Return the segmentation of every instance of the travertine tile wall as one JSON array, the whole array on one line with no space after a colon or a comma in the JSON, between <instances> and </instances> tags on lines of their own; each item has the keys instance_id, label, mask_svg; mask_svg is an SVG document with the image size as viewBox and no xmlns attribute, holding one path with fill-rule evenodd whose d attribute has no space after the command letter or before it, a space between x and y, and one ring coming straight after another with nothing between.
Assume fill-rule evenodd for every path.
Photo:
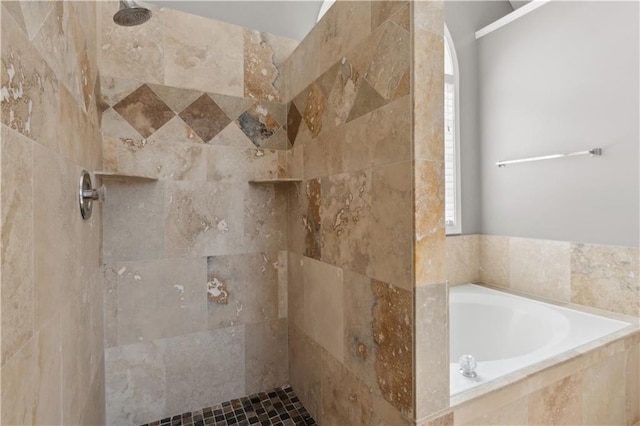
<instances>
[{"instance_id":1,"label":"travertine tile wall","mask_svg":"<svg viewBox=\"0 0 640 426\"><path fill-rule=\"evenodd\" d=\"M414 335L415 359L415 418L418 422L426 416L449 407L449 338L448 315L448 290L446 281L444 207L444 125L442 113L444 106L443 91L444 81L443 57L444 5L441 1L413 2L413 73L412 77L413 121L413 134L414 240L413 260L415 291L414 299L415 325Z\"/></svg>"},{"instance_id":2,"label":"travertine tile wall","mask_svg":"<svg viewBox=\"0 0 640 426\"><path fill-rule=\"evenodd\" d=\"M636 425L640 419L639 351L638 332L624 337L619 337L607 344L596 342L581 352L573 351L549 362L549 366L541 371L533 372L526 369L519 372L517 377L512 376L509 382L496 383L496 390L459 402L460 397L453 398L451 411L424 424L429 425L543 425L557 424L578 425Z\"/></svg>"},{"instance_id":3,"label":"travertine tile wall","mask_svg":"<svg viewBox=\"0 0 640 426\"><path fill-rule=\"evenodd\" d=\"M286 188L270 185L249 185L249 179L282 177L285 173L288 143L281 62L297 44L290 40L170 10L155 10L151 21L136 28L117 28L110 19L117 4L101 3L100 66L103 71L102 92L106 110L103 115L105 170L157 178L156 182L109 180L105 206L104 243L106 289L105 308L107 424L140 424L288 383Z\"/></svg>"},{"instance_id":4,"label":"travertine tile wall","mask_svg":"<svg viewBox=\"0 0 640 426\"><path fill-rule=\"evenodd\" d=\"M287 60L288 104L288 134L293 146L289 153L288 165L291 175L304 179L289 195L289 348L291 384L314 417L322 424L413 424L416 414L416 394L423 395L420 412L448 406L448 358L440 350L447 339L446 288L439 246L444 244L444 228L431 226L441 213L441 161L436 147L441 136L441 114L422 127L413 129L413 117L441 104L442 17L441 3L431 2L423 7L403 1L373 2L337 2ZM417 279L413 268L418 262L422 285L417 307L425 339L421 341L424 366L421 377L436 365L440 371L432 376L436 380L414 382L414 307L413 294ZM412 37L429 42L417 65L413 64ZM415 104L411 96L412 71L426 84ZM414 159L413 131L419 131L423 141L415 147L431 146ZM412 36L412 20L421 22L421 33ZM429 341L438 351L424 352ZM420 200L420 208L414 208L414 197ZM419 255L414 258L414 241Z\"/></svg>"},{"instance_id":5,"label":"travertine tile wall","mask_svg":"<svg viewBox=\"0 0 640 426\"><path fill-rule=\"evenodd\" d=\"M482 282L564 302L569 302L636 317L640 316L640 251L638 247L626 247L486 235L447 236L447 277L451 285L473 282Z\"/></svg>"},{"instance_id":6,"label":"travertine tile wall","mask_svg":"<svg viewBox=\"0 0 640 426\"><path fill-rule=\"evenodd\" d=\"M1 152L1 306L1 405L0 424L104 424L103 279L101 261L102 214L100 204L94 205L93 216L87 221L81 220L77 197L77 184L82 167L91 171L101 169L101 136L99 128L100 115L96 103L98 78L95 24L95 3L38 1L10 2L3 1L1 7L1 103L2 107Z\"/></svg>"}]
</instances>

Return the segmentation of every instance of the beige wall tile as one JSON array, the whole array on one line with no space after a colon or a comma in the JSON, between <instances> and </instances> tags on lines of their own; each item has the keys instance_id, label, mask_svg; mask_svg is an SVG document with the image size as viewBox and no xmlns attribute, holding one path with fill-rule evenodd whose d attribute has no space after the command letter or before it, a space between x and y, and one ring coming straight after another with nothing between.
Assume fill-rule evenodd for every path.
<instances>
[{"instance_id":1,"label":"beige wall tile","mask_svg":"<svg viewBox=\"0 0 640 426\"><path fill-rule=\"evenodd\" d=\"M256 147L252 142L240 128L236 122L232 122L213 138L209 143L210 145L231 146L241 148L252 149Z\"/></svg>"},{"instance_id":2,"label":"beige wall tile","mask_svg":"<svg viewBox=\"0 0 640 426\"><path fill-rule=\"evenodd\" d=\"M335 130L330 137L338 137L342 140L338 148L341 152L342 171L351 172L375 166L410 160L411 152L410 124L409 119L410 97L403 97L349 122Z\"/></svg>"},{"instance_id":3,"label":"beige wall tile","mask_svg":"<svg viewBox=\"0 0 640 426\"><path fill-rule=\"evenodd\" d=\"M481 282L488 284L506 287L510 287L509 279L510 275L509 268L509 238L500 236L480 235L480 278Z\"/></svg>"},{"instance_id":4,"label":"beige wall tile","mask_svg":"<svg viewBox=\"0 0 640 426\"><path fill-rule=\"evenodd\" d=\"M243 28L241 27L172 10L167 8L164 12L165 24L164 59L165 84L170 86L194 89L240 97L244 95L243 67Z\"/></svg>"},{"instance_id":5,"label":"beige wall tile","mask_svg":"<svg viewBox=\"0 0 640 426\"><path fill-rule=\"evenodd\" d=\"M202 181L206 180L207 166L206 147L202 144L198 136L178 117L174 117L142 143L138 144L120 136L118 145L117 162L119 172L152 177L165 180L179 180Z\"/></svg>"},{"instance_id":6,"label":"beige wall tile","mask_svg":"<svg viewBox=\"0 0 640 426\"><path fill-rule=\"evenodd\" d=\"M323 348L316 342L295 325L290 323L289 328L289 372L291 385L304 406L315 420L319 423L323 421L322 416L322 389L321 385L322 375L322 364L321 360Z\"/></svg>"},{"instance_id":7,"label":"beige wall tile","mask_svg":"<svg viewBox=\"0 0 640 426\"><path fill-rule=\"evenodd\" d=\"M166 198L167 202L166 225L166 244L167 254L171 256L206 256L237 253L245 251L270 251L283 249L285 242L286 201L284 193L276 190L273 186L249 186L248 184L228 182L212 182L202 183L175 182L168 185ZM239 216L236 212L244 212Z\"/></svg>"},{"instance_id":8,"label":"beige wall tile","mask_svg":"<svg viewBox=\"0 0 640 426\"><path fill-rule=\"evenodd\" d=\"M626 375L624 368L625 353L622 352L587 368L584 373L584 387L582 399L582 424L625 424L625 389L623 385Z\"/></svg>"},{"instance_id":9,"label":"beige wall tile","mask_svg":"<svg viewBox=\"0 0 640 426\"><path fill-rule=\"evenodd\" d=\"M47 146L56 148L59 122L59 88L58 81L53 71L23 34L9 14L5 13L2 17L2 43L1 50L2 62L1 85L8 93L8 99L3 96L2 109L2 123L35 141ZM25 9L30 9L28 5Z\"/></svg>"},{"instance_id":10,"label":"beige wall tile","mask_svg":"<svg viewBox=\"0 0 640 426\"><path fill-rule=\"evenodd\" d=\"M283 71L283 63L297 45L297 41L266 33L253 30L244 29L244 96L267 101L283 101L285 96L285 81Z\"/></svg>"},{"instance_id":11,"label":"beige wall tile","mask_svg":"<svg viewBox=\"0 0 640 426\"><path fill-rule=\"evenodd\" d=\"M166 415L197 410L218 403L246 395L245 388L245 330L243 325L209 331L163 340L160 344L163 349L165 363L167 392Z\"/></svg>"},{"instance_id":12,"label":"beige wall tile","mask_svg":"<svg viewBox=\"0 0 640 426\"><path fill-rule=\"evenodd\" d=\"M207 303L207 320L209 329L228 327L235 324L259 323L276 320L278 316L278 263L277 252L256 253L207 257L207 287L206 291Z\"/></svg>"},{"instance_id":13,"label":"beige wall tile","mask_svg":"<svg viewBox=\"0 0 640 426\"><path fill-rule=\"evenodd\" d=\"M49 14L50 14L54 5L46 2L23 2L17 7L21 8L23 22L25 25L20 27L25 29L30 40L34 38Z\"/></svg>"},{"instance_id":14,"label":"beige wall tile","mask_svg":"<svg viewBox=\"0 0 640 426\"><path fill-rule=\"evenodd\" d=\"M232 146L206 146L207 164L207 180L215 182L231 182L244 183L254 179L271 179L279 177L281 171L281 156L278 151L273 150L253 149L243 149Z\"/></svg>"},{"instance_id":15,"label":"beige wall tile","mask_svg":"<svg viewBox=\"0 0 640 426\"><path fill-rule=\"evenodd\" d=\"M277 269L278 267L278 318L281 319L289 317L288 316L288 252L284 250L278 251Z\"/></svg>"},{"instance_id":16,"label":"beige wall tile","mask_svg":"<svg viewBox=\"0 0 640 426\"><path fill-rule=\"evenodd\" d=\"M413 21L414 29L413 36L414 56L413 79L414 150L414 156L416 160L444 161L444 123L441 112L444 107L444 96L442 88L444 84L444 78L443 61L437 59L443 57L444 49L442 33L443 23L443 17L442 2L418 2L413 4ZM438 31L434 33L436 27L441 27Z\"/></svg>"},{"instance_id":17,"label":"beige wall tile","mask_svg":"<svg viewBox=\"0 0 640 426\"><path fill-rule=\"evenodd\" d=\"M327 176L339 173L342 169L341 161L340 142L340 138L335 136L337 131L324 132L312 143L304 144L304 173L305 179Z\"/></svg>"},{"instance_id":18,"label":"beige wall tile","mask_svg":"<svg viewBox=\"0 0 640 426\"><path fill-rule=\"evenodd\" d=\"M119 2L111 0L99 3L98 8L99 25L98 48L100 73L107 76L145 81L151 83L163 84L165 77L165 56L169 54L164 44L165 34L165 11L154 9L152 18L143 25L132 27L121 27L113 22L113 16L118 9Z\"/></svg>"},{"instance_id":19,"label":"beige wall tile","mask_svg":"<svg viewBox=\"0 0 640 426\"><path fill-rule=\"evenodd\" d=\"M415 197L414 220L415 242L414 255L415 285L419 286L440 283L446 281L446 237L444 220L444 164L439 162L416 161L414 167L414 189Z\"/></svg>"},{"instance_id":20,"label":"beige wall tile","mask_svg":"<svg viewBox=\"0 0 640 426\"><path fill-rule=\"evenodd\" d=\"M454 426L454 412L449 412L444 414L426 422L420 425L422 426Z\"/></svg>"},{"instance_id":21,"label":"beige wall tile","mask_svg":"<svg viewBox=\"0 0 640 426\"><path fill-rule=\"evenodd\" d=\"M245 380L245 394L251 394L282 386L289 383L288 360L288 324L286 318L262 323L246 324L245 329Z\"/></svg>"},{"instance_id":22,"label":"beige wall tile","mask_svg":"<svg viewBox=\"0 0 640 426\"><path fill-rule=\"evenodd\" d=\"M370 262L369 256L370 248L370 240L369 231L371 224L371 173L366 170L359 172L329 176L321 180L321 202L320 206L321 220L320 226L323 244L321 258L324 262L364 274L370 269Z\"/></svg>"},{"instance_id":23,"label":"beige wall tile","mask_svg":"<svg viewBox=\"0 0 640 426\"><path fill-rule=\"evenodd\" d=\"M573 243L571 247L571 302L634 316L640 316L640 250L636 247L618 247Z\"/></svg>"},{"instance_id":24,"label":"beige wall tile","mask_svg":"<svg viewBox=\"0 0 640 426\"><path fill-rule=\"evenodd\" d=\"M401 9L407 6L410 3L407 1L398 1L393 0L389 1L375 1L371 2L371 26L372 30L373 30L394 15Z\"/></svg>"},{"instance_id":25,"label":"beige wall tile","mask_svg":"<svg viewBox=\"0 0 640 426\"><path fill-rule=\"evenodd\" d=\"M569 301L571 296L570 281L570 243L553 241L516 238L509 238L509 280L510 288L539 296L542 296L562 301Z\"/></svg>"},{"instance_id":26,"label":"beige wall tile","mask_svg":"<svg viewBox=\"0 0 640 426\"><path fill-rule=\"evenodd\" d=\"M118 284L118 342L120 346L139 342L171 337L192 333L206 329L206 263L204 257L194 259L175 259L153 260L141 262L125 262L117 264Z\"/></svg>"},{"instance_id":27,"label":"beige wall tile","mask_svg":"<svg viewBox=\"0 0 640 426\"><path fill-rule=\"evenodd\" d=\"M106 368L107 424L132 425L145 423L169 416L210 406L245 394L245 378L244 325L219 330L207 331L148 342L128 345L107 349L105 362Z\"/></svg>"},{"instance_id":28,"label":"beige wall tile","mask_svg":"<svg viewBox=\"0 0 640 426\"><path fill-rule=\"evenodd\" d=\"M455 285L469 283L474 283L480 280L480 235L461 235L459 236L446 236L446 272L449 285Z\"/></svg>"},{"instance_id":29,"label":"beige wall tile","mask_svg":"<svg viewBox=\"0 0 640 426\"><path fill-rule=\"evenodd\" d=\"M469 421L460 421L458 424L458 417L454 415L457 424L464 425L482 426L487 425L508 425L519 426L528 424L527 398L513 401L503 406L496 407L496 408L484 415L474 418Z\"/></svg>"},{"instance_id":30,"label":"beige wall tile","mask_svg":"<svg viewBox=\"0 0 640 426\"><path fill-rule=\"evenodd\" d=\"M100 80L101 100L109 106L112 107L138 88L143 84L142 81L135 79L120 77L117 73L115 76L105 75L105 72L101 70ZM103 117L103 128L105 128L104 121Z\"/></svg>"},{"instance_id":31,"label":"beige wall tile","mask_svg":"<svg viewBox=\"0 0 640 426\"><path fill-rule=\"evenodd\" d=\"M371 33L371 9L370 2L366 1L360 1L356 2L345 2L336 4L336 7L332 7L315 26L314 31L318 33L321 43L315 52L318 57L318 71L323 72L340 59L344 53L349 51Z\"/></svg>"},{"instance_id":32,"label":"beige wall tile","mask_svg":"<svg viewBox=\"0 0 640 426\"><path fill-rule=\"evenodd\" d=\"M94 379L90 389L88 400L83 411L80 424L87 425L101 425L106 424L105 387L104 364L103 364L99 372Z\"/></svg>"},{"instance_id":33,"label":"beige wall tile","mask_svg":"<svg viewBox=\"0 0 640 426\"><path fill-rule=\"evenodd\" d=\"M3 400L2 424L79 424L88 406L104 406L104 398L98 390L101 384L100 367L103 363L103 317L101 260L100 256L102 224L101 208L98 204L90 221L82 221L78 215L77 196L70 188L76 188L81 165L90 170L100 169L102 161L94 83L96 76L95 5L37 2L16 2L9 7L18 24L6 12L2 17L3 90L10 97L2 102L3 122L17 132L3 127L3 142L11 142L11 147L3 147L2 184L3 304L2 308L3 342L2 352ZM26 344L7 361L7 349L23 336L25 327L34 333ZM14 326L11 307L20 309L24 317ZM37 143L17 138L19 132ZM27 208L33 212L21 212L17 207ZM38 200L38 208L32 208L33 200ZM14 243L19 232L20 246ZM97 410L98 423L104 421ZM19 283L27 287L10 287ZM21 278L11 277L18 271ZM30 294L22 291L30 286Z\"/></svg>"},{"instance_id":34,"label":"beige wall tile","mask_svg":"<svg viewBox=\"0 0 640 426\"><path fill-rule=\"evenodd\" d=\"M39 208L34 209L34 257L36 308L36 328L42 327L51 317L68 299L73 292L78 290L79 281L78 243L76 239L68 236L74 235L81 219L78 211L76 194L68 188L76 188L80 169L78 167L56 155L50 150L39 145L34 145L34 199L38 201Z\"/></svg>"},{"instance_id":35,"label":"beige wall tile","mask_svg":"<svg viewBox=\"0 0 640 426\"><path fill-rule=\"evenodd\" d=\"M373 373L375 369L374 364L376 357L376 346L374 342L372 311L375 301L370 278L344 269L344 365L360 380L372 389L377 389L377 380Z\"/></svg>"},{"instance_id":36,"label":"beige wall tile","mask_svg":"<svg viewBox=\"0 0 640 426\"><path fill-rule=\"evenodd\" d=\"M77 44L73 33L74 27L78 27L77 17L70 3L64 2L57 2L54 6L38 31L32 39L32 43L51 67L60 82L64 84L78 102L84 104L81 93L80 80L80 70L78 66L79 54L83 46Z\"/></svg>"},{"instance_id":37,"label":"beige wall tile","mask_svg":"<svg viewBox=\"0 0 640 426\"><path fill-rule=\"evenodd\" d=\"M90 339L91 337L89 297L88 290L84 288L78 293L69 295L68 299L61 310L61 329L62 389L62 398L63 424L77 424L81 421L80 416L87 401L88 396L87 391L90 387L95 372L91 369L91 358L99 353L92 351ZM100 345L100 353L104 347Z\"/></svg>"},{"instance_id":38,"label":"beige wall tile","mask_svg":"<svg viewBox=\"0 0 640 426\"><path fill-rule=\"evenodd\" d=\"M415 346L416 418L420 418L447 408L449 404L449 323L448 285L443 284L418 287L415 291Z\"/></svg>"},{"instance_id":39,"label":"beige wall tile","mask_svg":"<svg viewBox=\"0 0 640 426\"><path fill-rule=\"evenodd\" d=\"M30 339L0 371L3 380L1 394L3 410L0 417L2 424L13 425L40 424L62 424L62 410L60 394L61 385L60 378L61 363L60 342L60 317L56 314L48 324Z\"/></svg>"},{"instance_id":40,"label":"beige wall tile","mask_svg":"<svg viewBox=\"0 0 640 426\"><path fill-rule=\"evenodd\" d=\"M18 133L2 125L1 168L2 173L0 181L2 206L1 235L2 256L1 284L2 303L1 310L2 333L1 344L1 366L30 339L34 332L34 308L35 302L33 256L34 237L33 210L33 176L32 172L33 152L32 142Z\"/></svg>"},{"instance_id":41,"label":"beige wall tile","mask_svg":"<svg viewBox=\"0 0 640 426\"><path fill-rule=\"evenodd\" d=\"M166 406L166 394L167 390L166 367L164 354L158 342L145 342L131 345L109 348L105 352L106 424L111 425L129 425L140 424L162 418L167 411Z\"/></svg>"},{"instance_id":42,"label":"beige wall tile","mask_svg":"<svg viewBox=\"0 0 640 426\"><path fill-rule=\"evenodd\" d=\"M284 73L286 81L286 96L285 100L289 101L295 97L320 75L318 57L316 54L321 42L321 34L317 31L311 31L298 45L284 63Z\"/></svg>"},{"instance_id":43,"label":"beige wall tile","mask_svg":"<svg viewBox=\"0 0 640 426\"><path fill-rule=\"evenodd\" d=\"M286 248L287 232L287 188L279 187L275 185L249 185L249 189L244 194L243 206L244 218L244 240L248 251L278 251Z\"/></svg>"},{"instance_id":44,"label":"beige wall tile","mask_svg":"<svg viewBox=\"0 0 640 426\"><path fill-rule=\"evenodd\" d=\"M60 120L57 149L61 154L75 163L81 165L91 171L97 171L102 169L102 143L100 131L96 124L90 122L83 109L76 101L67 90L61 87L60 90L60 104L59 108Z\"/></svg>"},{"instance_id":45,"label":"beige wall tile","mask_svg":"<svg viewBox=\"0 0 640 426\"><path fill-rule=\"evenodd\" d=\"M105 348L117 346L118 314L118 277L117 272L118 268L118 264L106 264L104 268L104 344Z\"/></svg>"},{"instance_id":46,"label":"beige wall tile","mask_svg":"<svg viewBox=\"0 0 640 426\"><path fill-rule=\"evenodd\" d=\"M301 330L304 328L304 295L303 256L288 250L287 270L288 276L288 287L287 291L288 305L288 317L290 327L294 326Z\"/></svg>"},{"instance_id":47,"label":"beige wall tile","mask_svg":"<svg viewBox=\"0 0 640 426\"><path fill-rule=\"evenodd\" d=\"M316 187L316 195L319 197L319 190L320 186L318 180L313 180L292 185L287 196L287 247L290 252L308 255L312 253L305 251L317 242L315 237L318 233L317 228L319 221L319 198L312 205L315 209L316 214L311 214L308 195L309 191L312 187ZM315 256L319 258L320 254L319 249Z\"/></svg>"},{"instance_id":48,"label":"beige wall tile","mask_svg":"<svg viewBox=\"0 0 640 426\"><path fill-rule=\"evenodd\" d=\"M372 172L372 224L370 230L371 246L370 244L371 277L407 289L413 288L412 270L413 262L412 248L413 244L413 220L412 165L409 161L374 168Z\"/></svg>"},{"instance_id":49,"label":"beige wall tile","mask_svg":"<svg viewBox=\"0 0 640 426\"><path fill-rule=\"evenodd\" d=\"M626 352L626 358L625 373L626 377L625 382L626 409L626 424L631 425L638 423L640 420L640 345L635 345Z\"/></svg>"},{"instance_id":50,"label":"beige wall tile","mask_svg":"<svg viewBox=\"0 0 640 426\"><path fill-rule=\"evenodd\" d=\"M104 227L103 254L105 263L110 263L122 261L151 259L161 257L164 253L165 240L164 235L164 221L163 214L165 210L164 197L164 184L160 182L153 182L147 183L110 180L108 184L108 195L104 203Z\"/></svg>"},{"instance_id":51,"label":"beige wall tile","mask_svg":"<svg viewBox=\"0 0 640 426\"><path fill-rule=\"evenodd\" d=\"M384 399L404 415L410 418L414 415L413 337L414 319L412 292L372 279L372 289L376 303L372 309L374 342L376 346L375 372L379 389Z\"/></svg>"},{"instance_id":52,"label":"beige wall tile","mask_svg":"<svg viewBox=\"0 0 640 426\"><path fill-rule=\"evenodd\" d=\"M238 186L227 183L207 183L175 182L168 185L166 197L167 202L166 211L166 251L169 256L205 256L241 252L244 245L244 218L232 212L242 211L242 192L238 190ZM215 204L209 201L216 200Z\"/></svg>"},{"instance_id":53,"label":"beige wall tile","mask_svg":"<svg viewBox=\"0 0 640 426\"><path fill-rule=\"evenodd\" d=\"M528 399L528 424L578 425L582 423L582 390L583 378L582 374L576 374L565 378L549 386L535 392L530 395Z\"/></svg>"},{"instance_id":54,"label":"beige wall tile","mask_svg":"<svg viewBox=\"0 0 640 426\"><path fill-rule=\"evenodd\" d=\"M304 292L304 304L303 327L306 333L321 345L333 356L341 362L344 357L343 353L344 343L343 339L344 327L343 273L342 269L305 257L303 268Z\"/></svg>"},{"instance_id":55,"label":"beige wall tile","mask_svg":"<svg viewBox=\"0 0 640 426\"><path fill-rule=\"evenodd\" d=\"M410 46L410 32L392 22L386 22L373 31L370 36L365 39L363 43L354 48L354 52L350 52L347 56L352 62L354 66L377 93L387 100L396 98L400 95L409 94L409 86L403 79L407 79L410 71L409 65L411 61Z\"/></svg>"},{"instance_id":56,"label":"beige wall tile","mask_svg":"<svg viewBox=\"0 0 640 426\"><path fill-rule=\"evenodd\" d=\"M376 397L366 385L359 380L337 360L328 354L323 353L322 360L322 377L321 381L322 391L322 420L324 424L333 425L373 425L376 414L373 409L373 398Z\"/></svg>"}]
</instances>

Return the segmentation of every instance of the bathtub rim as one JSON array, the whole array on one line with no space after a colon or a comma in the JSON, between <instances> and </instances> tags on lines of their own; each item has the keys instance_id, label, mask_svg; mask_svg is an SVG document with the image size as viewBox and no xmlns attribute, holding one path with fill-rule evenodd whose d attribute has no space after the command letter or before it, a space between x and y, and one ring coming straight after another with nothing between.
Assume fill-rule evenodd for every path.
<instances>
[{"instance_id":1,"label":"bathtub rim","mask_svg":"<svg viewBox=\"0 0 640 426\"><path fill-rule=\"evenodd\" d=\"M577 304L550 299L503 287L477 282L471 283L462 283L450 287L461 285L472 284L489 289L549 304L615 320L630 323L625 328L536 363L486 383L477 386L450 397L449 411L472 400L500 390L500 389L523 382L535 375L543 374L565 364L571 363L586 364L585 357L596 357L609 348L622 345L622 350L640 342L640 317L634 317Z\"/></svg>"}]
</instances>

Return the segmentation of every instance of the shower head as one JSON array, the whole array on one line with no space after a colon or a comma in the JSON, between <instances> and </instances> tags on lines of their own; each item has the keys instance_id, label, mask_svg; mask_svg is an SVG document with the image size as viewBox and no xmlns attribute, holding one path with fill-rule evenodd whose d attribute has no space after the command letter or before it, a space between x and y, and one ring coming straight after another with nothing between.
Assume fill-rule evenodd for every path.
<instances>
[{"instance_id":1,"label":"shower head","mask_svg":"<svg viewBox=\"0 0 640 426\"><path fill-rule=\"evenodd\" d=\"M120 1L120 9L114 15L113 19L116 24L123 26L134 26L142 24L149 20L151 16L151 11L146 8L138 6L134 1L130 0Z\"/></svg>"}]
</instances>

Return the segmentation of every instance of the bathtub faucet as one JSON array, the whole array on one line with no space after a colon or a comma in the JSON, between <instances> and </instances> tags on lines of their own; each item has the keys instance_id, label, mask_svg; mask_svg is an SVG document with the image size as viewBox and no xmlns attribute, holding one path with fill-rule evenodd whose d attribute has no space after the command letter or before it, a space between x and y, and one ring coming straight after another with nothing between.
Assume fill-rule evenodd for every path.
<instances>
[{"instance_id":1,"label":"bathtub faucet","mask_svg":"<svg viewBox=\"0 0 640 426\"><path fill-rule=\"evenodd\" d=\"M460 357L458 363L460 368L459 373L465 377L473 378L477 377L477 373L474 371L477 367L477 363L474 356L470 354L465 354Z\"/></svg>"}]
</instances>

